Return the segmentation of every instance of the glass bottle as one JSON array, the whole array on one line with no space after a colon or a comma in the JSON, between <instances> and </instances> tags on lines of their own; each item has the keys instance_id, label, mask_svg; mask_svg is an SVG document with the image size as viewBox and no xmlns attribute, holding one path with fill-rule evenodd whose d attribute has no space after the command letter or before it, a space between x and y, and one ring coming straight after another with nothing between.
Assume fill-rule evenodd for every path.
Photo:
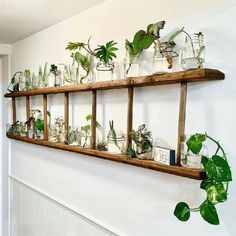
<instances>
[{"instance_id":1,"label":"glass bottle","mask_svg":"<svg viewBox=\"0 0 236 236\"><path fill-rule=\"evenodd\" d=\"M154 47L153 65L153 73L156 74L161 74L171 72L172 64L172 57L170 54L168 57L167 52L167 45L162 43L163 44L159 44L157 43Z\"/></svg>"},{"instance_id":2,"label":"glass bottle","mask_svg":"<svg viewBox=\"0 0 236 236\"><path fill-rule=\"evenodd\" d=\"M140 74L140 65L137 61L137 57L132 57L132 59L127 51L126 52L126 56L124 60L124 77L138 77Z\"/></svg>"},{"instance_id":3,"label":"glass bottle","mask_svg":"<svg viewBox=\"0 0 236 236\"><path fill-rule=\"evenodd\" d=\"M183 167L192 168L202 168L201 160L202 156L202 155L207 156L208 156L208 150L206 145L204 143L201 150L198 155L193 153L188 149L186 142L192 136L190 135L185 135L184 139L181 143L181 164Z\"/></svg>"},{"instance_id":4,"label":"glass bottle","mask_svg":"<svg viewBox=\"0 0 236 236\"><path fill-rule=\"evenodd\" d=\"M181 57L180 55L181 61L181 65L183 69L183 70L187 70L194 69L202 68L205 61L205 50L204 37L202 33L200 32L193 35L192 38L188 37L186 37L184 46L183 47L181 51Z\"/></svg>"},{"instance_id":5,"label":"glass bottle","mask_svg":"<svg viewBox=\"0 0 236 236\"><path fill-rule=\"evenodd\" d=\"M114 67L114 63L112 62L107 63L100 61L99 63L98 61L96 68L98 72L98 81L108 81L113 80L113 73Z\"/></svg>"},{"instance_id":6,"label":"glass bottle","mask_svg":"<svg viewBox=\"0 0 236 236\"><path fill-rule=\"evenodd\" d=\"M38 79L34 72L33 71L32 78L32 87L33 89L37 89L39 87L38 80Z\"/></svg>"},{"instance_id":7,"label":"glass bottle","mask_svg":"<svg viewBox=\"0 0 236 236\"><path fill-rule=\"evenodd\" d=\"M22 71L19 76L19 91L23 91L26 90L26 79Z\"/></svg>"},{"instance_id":8,"label":"glass bottle","mask_svg":"<svg viewBox=\"0 0 236 236\"><path fill-rule=\"evenodd\" d=\"M90 148L91 146L91 135L92 134L88 133L82 131L80 132L79 133L80 146L84 148Z\"/></svg>"},{"instance_id":9,"label":"glass bottle","mask_svg":"<svg viewBox=\"0 0 236 236\"><path fill-rule=\"evenodd\" d=\"M123 132L121 131L116 131L116 139L114 139L110 131L109 130L108 139L108 152L116 154L120 154L124 151L125 147L125 137Z\"/></svg>"},{"instance_id":10,"label":"glass bottle","mask_svg":"<svg viewBox=\"0 0 236 236\"><path fill-rule=\"evenodd\" d=\"M67 137L67 141L68 145L74 146L78 146L79 144L79 136L78 129L70 129L70 131L68 133Z\"/></svg>"},{"instance_id":11,"label":"glass bottle","mask_svg":"<svg viewBox=\"0 0 236 236\"><path fill-rule=\"evenodd\" d=\"M59 69L58 72L55 76L54 74L54 87L58 87L61 86L62 82L61 76L61 72Z\"/></svg>"}]
</instances>

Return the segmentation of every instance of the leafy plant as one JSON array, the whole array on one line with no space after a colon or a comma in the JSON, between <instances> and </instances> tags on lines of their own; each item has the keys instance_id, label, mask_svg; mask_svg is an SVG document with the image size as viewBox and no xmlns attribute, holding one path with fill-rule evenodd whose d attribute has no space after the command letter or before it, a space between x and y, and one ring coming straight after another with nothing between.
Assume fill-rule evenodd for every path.
<instances>
[{"instance_id":1,"label":"leafy plant","mask_svg":"<svg viewBox=\"0 0 236 236\"><path fill-rule=\"evenodd\" d=\"M39 68L39 76L43 79L41 80L45 83L47 83L48 77L48 73L47 64L46 62L43 69L41 65ZM56 65L53 65L53 69L54 71L54 66Z\"/></svg>"},{"instance_id":2,"label":"leafy plant","mask_svg":"<svg viewBox=\"0 0 236 236\"><path fill-rule=\"evenodd\" d=\"M64 81L68 82L69 83L75 83L76 79L76 74L75 61L73 61L72 65L68 65L62 64L64 67L64 71L63 75L64 77Z\"/></svg>"},{"instance_id":3,"label":"leafy plant","mask_svg":"<svg viewBox=\"0 0 236 236\"><path fill-rule=\"evenodd\" d=\"M92 69L92 59L91 55L87 54L88 55L84 55L79 52L76 52L74 55L74 57L77 63L85 70L86 74L81 77L80 79L80 83L82 84L84 79L87 77Z\"/></svg>"},{"instance_id":4,"label":"leafy plant","mask_svg":"<svg viewBox=\"0 0 236 236\"><path fill-rule=\"evenodd\" d=\"M100 151L107 151L107 143L103 141L98 141L96 145L96 149Z\"/></svg>"},{"instance_id":5,"label":"leafy plant","mask_svg":"<svg viewBox=\"0 0 236 236\"><path fill-rule=\"evenodd\" d=\"M11 79L11 81L7 89L10 93L19 92L19 81L17 81L17 76L23 73L20 71L19 71L15 73Z\"/></svg>"},{"instance_id":6,"label":"leafy plant","mask_svg":"<svg viewBox=\"0 0 236 236\"><path fill-rule=\"evenodd\" d=\"M135 149L134 151L131 147L127 147L124 153L125 156L126 154L127 158L127 159L131 159L136 157L136 154Z\"/></svg>"},{"instance_id":7,"label":"leafy plant","mask_svg":"<svg viewBox=\"0 0 236 236\"><path fill-rule=\"evenodd\" d=\"M82 147L86 147L86 145L91 134L91 130L92 128L91 124L89 124L81 127L81 131L82 131L85 137L84 144L83 142ZM92 116L91 114L86 116L86 121L90 121L92 120ZM96 120L96 128L102 127L101 126Z\"/></svg>"},{"instance_id":8,"label":"leafy plant","mask_svg":"<svg viewBox=\"0 0 236 236\"><path fill-rule=\"evenodd\" d=\"M54 64L52 64L50 69L50 73L51 73L56 77L59 73L58 67Z\"/></svg>"},{"instance_id":9,"label":"leafy plant","mask_svg":"<svg viewBox=\"0 0 236 236\"><path fill-rule=\"evenodd\" d=\"M210 157L202 156L201 162L206 172L206 178L200 183L200 188L206 192L207 198L199 207L195 208L190 208L187 203L181 202L177 204L173 214L180 220L183 221L188 221L191 212L199 212L204 220L209 223L215 225L219 225L219 219L217 211L215 205L226 201L228 193L228 185L231 180L232 182L232 174L227 159L226 154L220 143L211 137L207 134L195 134L188 139L186 143L189 150L195 154L199 154L201 150L203 143L207 140L212 141L216 146L216 150L214 154ZM221 156L219 153L221 150Z\"/></svg>"},{"instance_id":10,"label":"leafy plant","mask_svg":"<svg viewBox=\"0 0 236 236\"><path fill-rule=\"evenodd\" d=\"M152 147L153 147L151 139L151 132L149 131L147 131L146 126L145 124L141 125L140 125L137 131L133 130L131 131L130 136L131 138L137 146L136 154L140 155L141 154L147 153L152 151Z\"/></svg>"},{"instance_id":11,"label":"leafy plant","mask_svg":"<svg viewBox=\"0 0 236 236\"><path fill-rule=\"evenodd\" d=\"M24 72L24 74L26 81L26 88L29 89L30 88L32 84L31 77L31 71L28 69L27 68Z\"/></svg>"},{"instance_id":12,"label":"leafy plant","mask_svg":"<svg viewBox=\"0 0 236 236\"><path fill-rule=\"evenodd\" d=\"M205 46L203 45L198 45L200 46L198 51L196 53L196 51L194 47L192 38L188 32L186 31L185 30L183 26L181 29L176 31L169 37L168 41L169 43L173 43L176 37L177 38L180 34L184 33L187 37L188 38L189 38L191 44L191 48L192 48L194 58L196 58L197 59L199 63L199 66L200 68L203 62L200 57L201 55L201 54L205 48ZM199 38L203 36L203 32L197 32L199 33L194 33L194 35L198 37L199 41L201 39Z\"/></svg>"},{"instance_id":13,"label":"leafy plant","mask_svg":"<svg viewBox=\"0 0 236 236\"><path fill-rule=\"evenodd\" d=\"M107 63L112 62L113 58L116 58L116 54L114 52L118 50L118 48L114 46L118 44L112 40L112 41L107 42L105 45L98 45L98 48L95 49L96 55L96 57L100 59L100 61L106 63L104 64L109 64Z\"/></svg>"}]
</instances>

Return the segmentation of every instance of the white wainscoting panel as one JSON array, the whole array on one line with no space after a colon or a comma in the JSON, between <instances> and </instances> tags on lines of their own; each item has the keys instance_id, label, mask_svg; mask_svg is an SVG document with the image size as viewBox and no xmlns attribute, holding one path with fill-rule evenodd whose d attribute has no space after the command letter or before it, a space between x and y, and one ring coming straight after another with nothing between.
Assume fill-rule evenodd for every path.
<instances>
[{"instance_id":1,"label":"white wainscoting panel","mask_svg":"<svg viewBox=\"0 0 236 236\"><path fill-rule=\"evenodd\" d=\"M95 224L97 223L84 218L84 217L63 205L26 185L18 180L11 178L11 231L10 235L13 236L97 236L118 235L105 228Z\"/></svg>"}]
</instances>

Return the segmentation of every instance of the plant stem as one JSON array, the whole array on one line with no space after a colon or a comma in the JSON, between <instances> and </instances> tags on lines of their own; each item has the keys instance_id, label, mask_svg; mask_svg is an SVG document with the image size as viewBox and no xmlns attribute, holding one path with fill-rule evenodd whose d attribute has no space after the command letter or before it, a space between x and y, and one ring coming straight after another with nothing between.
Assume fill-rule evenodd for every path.
<instances>
[{"instance_id":1,"label":"plant stem","mask_svg":"<svg viewBox=\"0 0 236 236\"><path fill-rule=\"evenodd\" d=\"M190 211L193 212L199 212L200 210L199 206L198 208L190 208Z\"/></svg>"},{"instance_id":2,"label":"plant stem","mask_svg":"<svg viewBox=\"0 0 236 236\"><path fill-rule=\"evenodd\" d=\"M192 39L189 33L184 30L183 29L183 33L184 33L189 37L191 45L193 51L194 59L196 57L195 50L194 48Z\"/></svg>"}]
</instances>

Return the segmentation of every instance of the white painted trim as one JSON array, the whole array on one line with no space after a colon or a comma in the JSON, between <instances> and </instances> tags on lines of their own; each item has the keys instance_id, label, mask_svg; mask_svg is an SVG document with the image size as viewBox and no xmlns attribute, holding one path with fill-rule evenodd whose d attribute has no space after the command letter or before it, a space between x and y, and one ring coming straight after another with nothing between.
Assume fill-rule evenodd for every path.
<instances>
[{"instance_id":1,"label":"white painted trim","mask_svg":"<svg viewBox=\"0 0 236 236\"><path fill-rule=\"evenodd\" d=\"M0 44L0 55L7 56L5 55L10 55L11 53L11 45L7 44Z\"/></svg>"},{"instance_id":2,"label":"white painted trim","mask_svg":"<svg viewBox=\"0 0 236 236\"><path fill-rule=\"evenodd\" d=\"M87 214L80 212L76 209L73 209L73 207L68 205L68 204L63 202L59 200L47 193L46 193L38 188L33 186L32 185L27 183L19 178L11 175L12 176L9 175L10 180L16 181L17 182L21 184L25 187L32 191L33 191L38 194L57 205L63 208L69 212L85 221L90 224L109 235L113 236L126 235L123 233L117 231L119 230L114 229L103 222L101 222L93 217L87 215Z\"/></svg>"}]
</instances>

